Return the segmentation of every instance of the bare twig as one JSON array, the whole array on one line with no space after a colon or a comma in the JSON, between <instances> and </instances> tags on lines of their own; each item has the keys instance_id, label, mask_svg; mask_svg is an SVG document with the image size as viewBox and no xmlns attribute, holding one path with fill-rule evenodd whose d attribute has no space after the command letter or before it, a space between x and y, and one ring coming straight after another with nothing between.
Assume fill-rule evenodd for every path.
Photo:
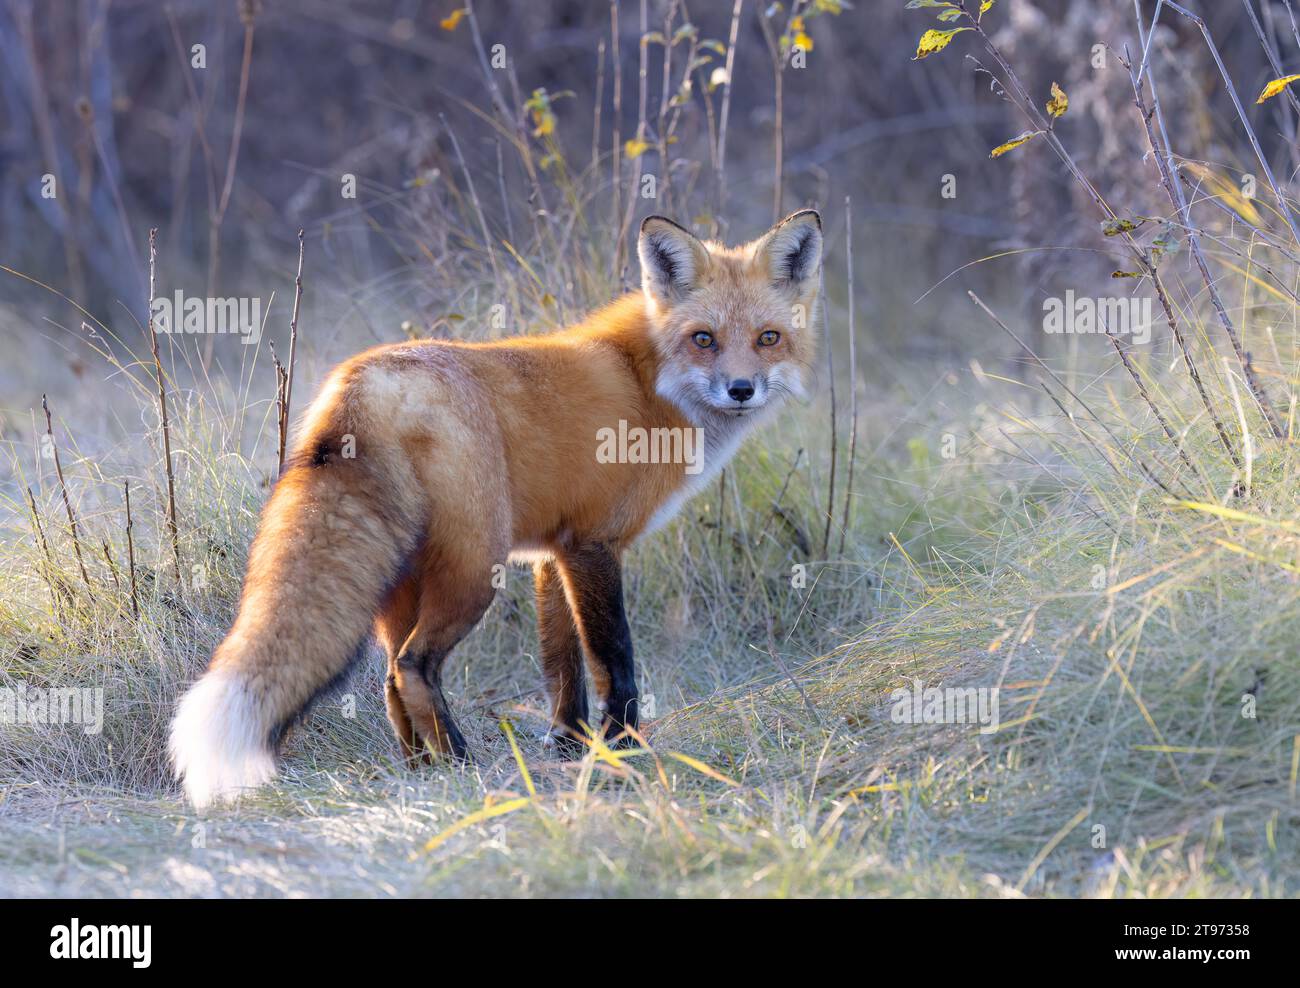
<instances>
[{"instance_id":1,"label":"bare twig","mask_svg":"<svg viewBox=\"0 0 1300 988\"><path fill-rule=\"evenodd\" d=\"M219 276L221 252L221 231L232 194L242 136L250 77L256 18L260 10L260 0L239 0L238 11L244 30L239 86L223 183L210 224L209 233L208 295L214 297ZM215 343L215 335L210 335L205 343L201 365L206 369L210 364ZM179 562L177 575L179 583Z\"/></svg>"},{"instance_id":2,"label":"bare twig","mask_svg":"<svg viewBox=\"0 0 1300 988\"><path fill-rule=\"evenodd\" d=\"M287 392L289 375L276 353L273 340L269 344L271 350L276 381L276 403L278 472L282 474L287 445L287 429L288 407Z\"/></svg>"},{"instance_id":3,"label":"bare twig","mask_svg":"<svg viewBox=\"0 0 1300 988\"><path fill-rule=\"evenodd\" d=\"M636 138L638 144L644 145L647 131L648 96L648 0L640 0L639 68L638 73L638 119ZM639 154L633 159L635 163L634 176L630 185L628 198L620 224L617 241L619 251L624 250L636 211L643 172L644 154ZM616 273L621 280L621 271Z\"/></svg>"},{"instance_id":4,"label":"bare twig","mask_svg":"<svg viewBox=\"0 0 1300 988\"><path fill-rule=\"evenodd\" d=\"M156 249L157 228L151 228L149 236L149 289L147 326L155 370L168 495L167 523L171 539L177 583L181 585L181 572L174 474L171 452L170 430L164 376L160 357L157 331L154 323L152 303L155 297Z\"/></svg>"},{"instance_id":5,"label":"bare twig","mask_svg":"<svg viewBox=\"0 0 1300 988\"><path fill-rule=\"evenodd\" d=\"M514 138L531 185L534 202L534 216L544 205L540 183L530 147L522 113L513 112L498 83L487 54L472 0L466 0L465 9L477 58L494 106L501 118L504 126L509 127L514 133ZM513 66L511 62L510 71L513 80Z\"/></svg>"},{"instance_id":6,"label":"bare twig","mask_svg":"<svg viewBox=\"0 0 1300 988\"><path fill-rule=\"evenodd\" d=\"M1110 332L1108 327L1104 326L1106 334L1119 356L1125 368L1137 387L1141 396L1158 421L1167 437L1173 444L1180 457L1198 480L1203 479L1184 448L1180 438L1170 425L1150 395L1142 378L1138 373L1127 352L1129 344L1121 342L1117 335Z\"/></svg>"},{"instance_id":7,"label":"bare twig","mask_svg":"<svg viewBox=\"0 0 1300 988\"><path fill-rule=\"evenodd\" d=\"M718 131L715 183L716 191L715 215L720 217L725 209L726 197L725 172L725 159L732 86L732 79L741 13L743 8L744 0L735 0L732 15L725 68L726 78L723 84L723 94L721 102Z\"/></svg>"},{"instance_id":8,"label":"bare twig","mask_svg":"<svg viewBox=\"0 0 1300 988\"><path fill-rule=\"evenodd\" d=\"M139 611L134 548L133 539L133 522L130 504L129 481L124 481L124 493L126 513L126 534L128 553L129 581L130 585L133 617L138 619Z\"/></svg>"},{"instance_id":9,"label":"bare twig","mask_svg":"<svg viewBox=\"0 0 1300 988\"><path fill-rule=\"evenodd\" d=\"M464 6L480 67L493 104L504 121L513 125L516 119L498 84L487 57L474 7L473 0L465 0Z\"/></svg>"},{"instance_id":10,"label":"bare twig","mask_svg":"<svg viewBox=\"0 0 1300 988\"><path fill-rule=\"evenodd\" d=\"M768 48L774 76L773 177L773 223L777 222L783 214L784 154L784 74L790 52L775 32L770 21L769 10L775 11L780 8L759 9L759 22L765 42ZM795 0L790 9L786 29L782 37L789 31L789 23L799 14L805 0Z\"/></svg>"},{"instance_id":11,"label":"bare twig","mask_svg":"<svg viewBox=\"0 0 1300 988\"><path fill-rule=\"evenodd\" d=\"M52 455L72 538L74 551L83 581L93 600L94 597L93 589L88 576L81 550L79 529L75 513L71 504L63 471L57 443L55 442L52 430L52 417L46 396L42 394L42 405L47 425L47 436Z\"/></svg>"},{"instance_id":12,"label":"bare twig","mask_svg":"<svg viewBox=\"0 0 1300 988\"><path fill-rule=\"evenodd\" d=\"M59 614L60 606L54 576L53 560L40 518L39 512L30 485L26 491L34 527L45 561L45 565L43 575L49 589L55 613Z\"/></svg>"},{"instance_id":13,"label":"bare twig","mask_svg":"<svg viewBox=\"0 0 1300 988\"><path fill-rule=\"evenodd\" d=\"M1166 0L1167 6L1191 20L1198 27L1215 62L1238 117L1276 199L1278 207L1290 230L1295 241L1300 244L1300 232L1288 201L1279 188L1270 166L1242 104L1207 25L1203 19L1172 0Z\"/></svg>"},{"instance_id":14,"label":"bare twig","mask_svg":"<svg viewBox=\"0 0 1300 988\"><path fill-rule=\"evenodd\" d=\"M279 437L279 471L283 471L285 451L287 446L287 435L291 404L292 388L296 363L296 350L300 305L302 297L302 278L304 254L304 230L299 228L298 235L299 254L297 272L295 280L295 296L290 325L290 346L288 368L284 371L283 398L281 407Z\"/></svg>"},{"instance_id":15,"label":"bare twig","mask_svg":"<svg viewBox=\"0 0 1300 988\"><path fill-rule=\"evenodd\" d=\"M1235 466L1240 469L1241 463L1238 455L1231 443L1224 427L1208 396L1191 353L1190 346L1181 330L1181 325L1165 290L1163 282L1159 277L1152 277L1152 283L1166 317L1167 322L1183 355L1185 364L1203 405L1213 424L1221 442Z\"/></svg>"},{"instance_id":16,"label":"bare twig","mask_svg":"<svg viewBox=\"0 0 1300 988\"><path fill-rule=\"evenodd\" d=\"M1273 45L1269 43L1251 0L1243 0L1243 5L1262 48L1276 77L1280 77L1285 74ZM1300 114L1300 99L1290 87L1286 87L1284 93L1293 110Z\"/></svg>"},{"instance_id":17,"label":"bare twig","mask_svg":"<svg viewBox=\"0 0 1300 988\"><path fill-rule=\"evenodd\" d=\"M611 122L611 175L612 223L615 229L620 229L622 211L621 144L622 85L618 6L617 0L611 0L610 7L612 76L613 82L613 104ZM617 282L622 276L622 269L626 248L620 235L615 245L612 279Z\"/></svg>"},{"instance_id":18,"label":"bare twig","mask_svg":"<svg viewBox=\"0 0 1300 988\"><path fill-rule=\"evenodd\" d=\"M1151 100L1149 107L1143 93L1143 89L1130 65L1129 70L1134 97L1161 181L1186 233L1188 246L1207 289L1212 306L1243 370L1249 368L1249 359L1224 305L1200 243L1199 231L1192 223L1188 204L1181 185L1176 178L1172 151L1169 145L1153 76L1149 81ZM1247 384L1275 437L1280 438L1284 435L1280 420L1262 385L1253 372L1248 371ZM1163 140L1157 137L1155 127L1158 123Z\"/></svg>"},{"instance_id":19,"label":"bare twig","mask_svg":"<svg viewBox=\"0 0 1300 988\"><path fill-rule=\"evenodd\" d=\"M668 139L669 135L668 113L671 96L672 55L674 46L673 24L676 18L680 0L669 0L664 20L662 51L662 80L656 127L656 150L660 174L659 192L665 212L671 216L673 210L671 195L671 169L669 165ZM686 63L689 69L691 56L688 52Z\"/></svg>"},{"instance_id":20,"label":"bare twig","mask_svg":"<svg viewBox=\"0 0 1300 988\"><path fill-rule=\"evenodd\" d=\"M790 482L800 463L804 451L801 446L797 451L780 489L776 497L773 501L771 511L754 542L754 546L760 546L774 517L785 517L781 505Z\"/></svg>"},{"instance_id":21,"label":"bare twig","mask_svg":"<svg viewBox=\"0 0 1300 988\"><path fill-rule=\"evenodd\" d=\"M1151 26L1143 43L1142 60L1137 73L1137 78L1140 83L1147 67L1151 42L1154 36L1154 29L1159 20L1165 0L1157 0L1156 7L1152 17ZM1140 0L1134 0L1135 15L1139 24L1139 32L1141 32L1141 21Z\"/></svg>"},{"instance_id":22,"label":"bare twig","mask_svg":"<svg viewBox=\"0 0 1300 988\"><path fill-rule=\"evenodd\" d=\"M603 38L598 42L597 55L597 79L593 111L592 143L591 150L591 172L593 180L597 177L599 166L599 146L605 77L606 42Z\"/></svg>"},{"instance_id":23,"label":"bare twig","mask_svg":"<svg viewBox=\"0 0 1300 988\"><path fill-rule=\"evenodd\" d=\"M1010 65L981 25L978 17L970 11L963 0L958 4L975 31L1006 77L1007 84L1015 93L1013 103L1044 136L1061 161L1108 219L1117 220L1118 215L1087 178L1067 150ZM1238 458L1217 415L1209 401L1187 343L1166 293L1158 270L1145 251L1128 230L1122 230L1121 237L1152 282L1201 399L1228 454L1236 466L1241 467Z\"/></svg>"},{"instance_id":24,"label":"bare twig","mask_svg":"<svg viewBox=\"0 0 1300 988\"><path fill-rule=\"evenodd\" d=\"M829 440L830 452L829 483L827 495L826 518L821 553L822 560L828 558L829 542L834 515L834 505L837 457L837 415L833 351L833 342L827 327L825 345L826 349L830 407L829 414Z\"/></svg>"},{"instance_id":25,"label":"bare twig","mask_svg":"<svg viewBox=\"0 0 1300 988\"><path fill-rule=\"evenodd\" d=\"M1154 474L1147 465L1125 449L1119 439L1110 428L1082 398L1026 344L972 291L967 291L968 295L976 305L1025 351L1107 434L1118 449L1160 488L1168 493L1173 494L1169 487ZM1101 453L1100 449L1078 423L1073 414L1066 410L1057 397L1047 388L1046 383L1040 380L1040 385L1082 435ZM1118 475L1123 476L1103 453L1103 457Z\"/></svg>"},{"instance_id":26,"label":"bare twig","mask_svg":"<svg viewBox=\"0 0 1300 988\"><path fill-rule=\"evenodd\" d=\"M109 569L110 575L113 581L116 597L120 597L121 591L121 586L116 565L112 557L109 543L105 538L102 542L102 551Z\"/></svg>"},{"instance_id":27,"label":"bare twig","mask_svg":"<svg viewBox=\"0 0 1300 988\"><path fill-rule=\"evenodd\" d=\"M839 552L843 554L850 522L858 423L857 400L857 375L855 329L854 280L852 242L851 197L846 196L845 201L848 328L850 395L850 428L846 483Z\"/></svg>"},{"instance_id":28,"label":"bare twig","mask_svg":"<svg viewBox=\"0 0 1300 988\"><path fill-rule=\"evenodd\" d=\"M493 239L488 227L485 214L475 186L471 172L462 153L460 145L455 133L450 126L445 115L440 113L439 117L451 141L455 155L464 175L493 272L494 284L501 285L502 281Z\"/></svg>"}]
</instances>

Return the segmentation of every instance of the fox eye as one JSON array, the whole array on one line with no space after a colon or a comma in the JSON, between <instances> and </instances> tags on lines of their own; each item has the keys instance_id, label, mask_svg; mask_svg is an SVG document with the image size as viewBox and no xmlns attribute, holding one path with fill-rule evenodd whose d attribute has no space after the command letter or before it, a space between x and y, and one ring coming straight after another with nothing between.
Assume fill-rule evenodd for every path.
<instances>
[{"instance_id":1,"label":"fox eye","mask_svg":"<svg viewBox=\"0 0 1300 988\"><path fill-rule=\"evenodd\" d=\"M766 330L759 335L758 342L760 346L773 346L780 340L780 335L777 331L771 330Z\"/></svg>"},{"instance_id":2,"label":"fox eye","mask_svg":"<svg viewBox=\"0 0 1300 988\"><path fill-rule=\"evenodd\" d=\"M698 347L705 349L710 349L714 344L714 339L712 334L706 331L699 331L693 334L693 340Z\"/></svg>"}]
</instances>

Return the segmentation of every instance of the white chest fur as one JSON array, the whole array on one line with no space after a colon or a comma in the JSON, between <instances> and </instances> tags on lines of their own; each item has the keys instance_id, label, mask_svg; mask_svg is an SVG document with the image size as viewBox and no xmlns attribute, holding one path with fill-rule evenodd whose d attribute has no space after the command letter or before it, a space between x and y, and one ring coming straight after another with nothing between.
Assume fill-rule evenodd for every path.
<instances>
[{"instance_id":1,"label":"white chest fur","mask_svg":"<svg viewBox=\"0 0 1300 988\"><path fill-rule=\"evenodd\" d=\"M644 530L644 534L649 534L663 527L675 516L684 504L701 491L716 477L732 458L742 442L766 416L765 410L742 418L727 418L711 417L704 427L704 446L703 467L699 473L685 475L683 482L657 510Z\"/></svg>"}]
</instances>

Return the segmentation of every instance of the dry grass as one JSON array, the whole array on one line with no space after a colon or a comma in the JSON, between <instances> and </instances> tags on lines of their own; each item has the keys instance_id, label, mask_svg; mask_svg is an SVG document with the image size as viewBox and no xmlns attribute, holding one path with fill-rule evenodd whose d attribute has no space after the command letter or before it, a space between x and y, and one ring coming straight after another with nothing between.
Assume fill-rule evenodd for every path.
<instances>
[{"instance_id":1,"label":"dry grass","mask_svg":"<svg viewBox=\"0 0 1300 988\"><path fill-rule=\"evenodd\" d=\"M1300 723L1297 477L1293 295L1300 267L1278 230L1243 232L1198 200L1208 262L1238 270L1219 286L1286 427L1278 440L1235 365L1218 359L1219 324L1194 269L1167 260L1158 268L1187 347L1160 342L1120 366L1095 337L1013 381L982 371L840 372L840 416L853 387L859 409L851 512L844 510L845 475L832 478L826 395L751 442L717 486L628 559L629 605L641 679L646 746L562 764L536 744L542 709L528 574L519 570L445 672L446 687L476 757L473 768L405 769L383 714L377 654L314 711L287 744L280 784L198 819L181 804L164 762L164 732L175 703L229 625L248 544L279 453L270 355L241 348L206 368L186 339L168 339L158 365L94 320L70 328L93 353L101 386L54 388L53 432L80 533L84 579L39 429L8 431L0 556L0 687L103 687L106 707L101 735L70 725L0 725L0 893L14 895L693 895L1226 896L1294 894ZM502 217L485 207L466 169L385 235L433 247L418 270L445 316L412 332L485 334L494 304L506 305L511 331L537 332L565 322L620 287L607 250L627 212L597 179L607 160L571 173L555 140L538 141L485 110L549 215ZM417 267L366 284L344 281L307 247L297 407L332 359L372 338L397 338L401 309L381 304ZM1001 687L1001 729L895 723L889 694L919 678L927 686ZM182 583L175 582L167 489L174 478ZM157 368L168 385L170 458L158 427ZM826 277L831 298L842 297L846 274L832 253ZM134 524L128 546L122 483L130 482ZM293 258L266 277L293 284ZM1204 379L1199 393L1183 371L1194 358ZM136 616L126 560L133 554L138 579ZM714 192L677 188L682 207ZM850 427L840 419L838 461L844 464ZM972 307L970 332L997 331Z\"/></svg>"},{"instance_id":2,"label":"dry grass","mask_svg":"<svg viewBox=\"0 0 1300 988\"><path fill-rule=\"evenodd\" d=\"M476 753L475 769L409 772L399 765L382 709L378 656L314 712L287 748L283 783L237 807L198 821L181 806L163 765L163 732L177 694L202 665L228 622L259 492L233 457L181 478L189 513L205 518L204 541L231 547L208 555L208 589L179 596L149 580L137 622L97 574L97 603L89 607L57 525L55 585L74 593L56 619L31 538L6 543L4 681L105 687L104 734L92 738L73 726L7 728L0 752L5 889L9 894L289 894L293 895L492 894L657 895L1285 894L1297 862L1294 752L1300 709L1293 644L1300 632L1294 578L1278 563L1297 560L1292 456L1279 450L1256 467L1244 520L1168 504L1159 492L1108 472L1087 446L1080 452L1050 419L1015 436L1051 467L1027 469L963 436L961 457L947 462L890 438L882 407L864 416L865 483L845 559L809 563L807 590L789 587L797 539L774 528L770 507L796 448L812 444L823 423L816 407L743 453L721 548L706 497L632 555L630 601L645 694L655 697L646 752L594 754L578 765L550 761L533 740L541 709L526 573L520 572L455 658L450 689ZM928 685L1003 685L1002 731L986 737L960 725L912 727L890 720L889 692L919 677ZM785 514L810 518L820 494L803 467L786 489ZM1257 692L1258 718L1241 717L1245 690ZM152 551L165 573L168 548L163 527ZM510 718L527 776L502 730ZM1090 843L1096 825L1106 826L1106 848ZM1096 565L1106 567L1106 588L1093 589ZM474 815L527 799L503 816ZM999 434L991 413L978 436Z\"/></svg>"}]
</instances>

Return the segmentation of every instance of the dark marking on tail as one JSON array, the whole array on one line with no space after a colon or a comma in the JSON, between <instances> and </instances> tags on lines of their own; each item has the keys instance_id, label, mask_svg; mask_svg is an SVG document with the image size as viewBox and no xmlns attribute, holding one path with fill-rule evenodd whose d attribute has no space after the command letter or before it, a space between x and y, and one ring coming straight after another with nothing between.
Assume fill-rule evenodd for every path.
<instances>
[{"instance_id":1,"label":"dark marking on tail","mask_svg":"<svg viewBox=\"0 0 1300 988\"><path fill-rule=\"evenodd\" d=\"M346 683L360 661L368 653L371 635L367 634L357 643L343 668L317 690L298 709L272 728L268 737L270 750L278 756L281 744L288 731L302 721L320 700L337 691Z\"/></svg>"},{"instance_id":2,"label":"dark marking on tail","mask_svg":"<svg viewBox=\"0 0 1300 988\"><path fill-rule=\"evenodd\" d=\"M372 633L368 630L353 647L345 664L337 673L321 686L295 711L284 718L271 729L267 740L273 753L277 753L285 735L290 729L306 718L317 702L340 689L350 677L358 664L367 653L372 641ZM423 536L416 536L402 554L400 562L389 575L387 584L377 600L387 602L396 591L402 581L412 570L415 558L423 544Z\"/></svg>"}]
</instances>

